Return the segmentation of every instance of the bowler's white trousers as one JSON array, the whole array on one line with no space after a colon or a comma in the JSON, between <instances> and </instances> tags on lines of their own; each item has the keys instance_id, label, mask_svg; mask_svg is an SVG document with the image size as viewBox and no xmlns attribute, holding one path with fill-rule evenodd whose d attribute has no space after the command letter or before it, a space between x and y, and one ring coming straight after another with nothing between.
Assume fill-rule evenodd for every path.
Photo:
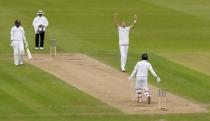
<instances>
[{"instance_id":1,"label":"bowler's white trousers","mask_svg":"<svg viewBox=\"0 0 210 121\"><path fill-rule=\"evenodd\" d=\"M120 45L120 49L121 59L121 69L122 71L127 69L125 69L127 59L128 47L128 45Z\"/></svg>"}]
</instances>

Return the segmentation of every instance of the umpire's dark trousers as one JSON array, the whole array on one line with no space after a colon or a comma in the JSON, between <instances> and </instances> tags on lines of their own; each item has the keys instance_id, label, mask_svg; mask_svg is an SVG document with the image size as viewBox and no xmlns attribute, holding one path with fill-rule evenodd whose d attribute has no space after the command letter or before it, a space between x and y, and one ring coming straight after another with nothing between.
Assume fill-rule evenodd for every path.
<instances>
[{"instance_id":1,"label":"umpire's dark trousers","mask_svg":"<svg viewBox=\"0 0 210 121\"><path fill-rule=\"evenodd\" d=\"M42 47L44 47L44 43L45 31L41 31L43 32L36 33L35 38L35 46L39 48L40 47L44 48Z\"/></svg>"}]
</instances>

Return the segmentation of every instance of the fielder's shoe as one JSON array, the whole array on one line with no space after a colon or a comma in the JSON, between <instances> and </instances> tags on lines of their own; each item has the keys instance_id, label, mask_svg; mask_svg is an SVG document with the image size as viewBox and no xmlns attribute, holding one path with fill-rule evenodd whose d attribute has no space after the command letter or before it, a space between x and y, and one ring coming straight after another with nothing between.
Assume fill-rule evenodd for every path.
<instances>
[{"instance_id":1,"label":"fielder's shoe","mask_svg":"<svg viewBox=\"0 0 210 121\"><path fill-rule=\"evenodd\" d=\"M151 104L151 98L152 97L148 96L148 104Z\"/></svg>"},{"instance_id":2,"label":"fielder's shoe","mask_svg":"<svg viewBox=\"0 0 210 121\"><path fill-rule=\"evenodd\" d=\"M120 71L125 72L127 71L124 69Z\"/></svg>"},{"instance_id":3,"label":"fielder's shoe","mask_svg":"<svg viewBox=\"0 0 210 121\"><path fill-rule=\"evenodd\" d=\"M35 50L38 50L40 48L36 47L35 46Z\"/></svg>"},{"instance_id":4,"label":"fielder's shoe","mask_svg":"<svg viewBox=\"0 0 210 121\"><path fill-rule=\"evenodd\" d=\"M45 48L41 47L40 46L40 50L43 50Z\"/></svg>"},{"instance_id":5,"label":"fielder's shoe","mask_svg":"<svg viewBox=\"0 0 210 121\"><path fill-rule=\"evenodd\" d=\"M23 61L21 61L20 60L19 65L23 65Z\"/></svg>"}]
</instances>

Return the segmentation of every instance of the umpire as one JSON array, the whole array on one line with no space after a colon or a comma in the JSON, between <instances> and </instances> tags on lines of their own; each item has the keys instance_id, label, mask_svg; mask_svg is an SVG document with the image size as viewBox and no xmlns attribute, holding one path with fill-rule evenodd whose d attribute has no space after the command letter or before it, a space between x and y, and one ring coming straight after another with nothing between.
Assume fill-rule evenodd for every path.
<instances>
[{"instance_id":1,"label":"umpire","mask_svg":"<svg viewBox=\"0 0 210 121\"><path fill-rule=\"evenodd\" d=\"M38 49L43 50L44 48L44 40L46 28L48 25L48 21L46 17L44 16L44 12L41 10L40 9L37 13L37 16L34 18L33 23L34 28L35 32L35 49L38 50Z\"/></svg>"}]
</instances>

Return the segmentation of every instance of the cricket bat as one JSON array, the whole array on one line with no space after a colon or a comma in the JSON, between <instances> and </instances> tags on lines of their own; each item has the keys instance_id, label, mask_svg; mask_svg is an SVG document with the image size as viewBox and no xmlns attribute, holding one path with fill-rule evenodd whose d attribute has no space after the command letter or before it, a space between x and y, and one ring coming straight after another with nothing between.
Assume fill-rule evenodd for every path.
<instances>
[{"instance_id":1,"label":"cricket bat","mask_svg":"<svg viewBox=\"0 0 210 121\"><path fill-rule=\"evenodd\" d=\"M26 47L26 51L29 59L32 59L32 56L30 50L29 51L28 47Z\"/></svg>"},{"instance_id":2,"label":"cricket bat","mask_svg":"<svg viewBox=\"0 0 210 121\"><path fill-rule=\"evenodd\" d=\"M131 91L130 98L131 102L133 99L133 90L132 92L133 88L133 80L130 80Z\"/></svg>"}]
</instances>

